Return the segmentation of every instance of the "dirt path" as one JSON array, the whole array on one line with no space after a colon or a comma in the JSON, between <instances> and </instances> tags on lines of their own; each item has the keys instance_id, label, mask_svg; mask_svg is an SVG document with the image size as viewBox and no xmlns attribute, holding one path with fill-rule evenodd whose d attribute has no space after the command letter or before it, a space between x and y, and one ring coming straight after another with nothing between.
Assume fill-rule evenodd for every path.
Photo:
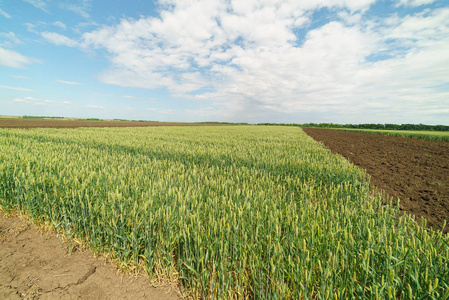
<instances>
[{"instance_id":1,"label":"dirt path","mask_svg":"<svg viewBox=\"0 0 449 300\"><path fill-rule=\"evenodd\" d=\"M55 234L46 233L41 235L33 225L17 217L7 217L0 211L0 299L153 299L170 300L181 299L173 288L167 287L154 288L146 276L138 276L118 275L117 270L114 266L94 257L88 252L76 251L70 255L66 254Z\"/></svg>"},{"instance_id":2,"label":"dirt path","mask_svg":"<svg viewBox=\"0 0 449 300\"><path fill-rule=\"evenodd\" d=\"M392 136L334 130L302 128L308 135L330 148L332 152L340 154L356 165L365 169L370 176L373 185L382 189L390 196L400 198L400 209L413 213L418 221L423 217L427 219L429 225L437 229L441 228L445 219L449 223L449 143L422 139L397 137ZM449 224L443 229L445 233L449 233Z\"/></svg>"}]
</instances>

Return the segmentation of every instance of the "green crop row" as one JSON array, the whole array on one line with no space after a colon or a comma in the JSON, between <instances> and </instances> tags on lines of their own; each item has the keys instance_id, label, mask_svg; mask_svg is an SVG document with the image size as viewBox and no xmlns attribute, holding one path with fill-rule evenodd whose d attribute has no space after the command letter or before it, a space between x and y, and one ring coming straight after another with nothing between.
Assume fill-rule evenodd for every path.
<instances>
[{"instance_id":1,"label":"green crop row","mask_svg":"<svg viewBox=\"0 0 449 300\"><path fill-rule=\"evenodd\" d=\"M449 141L449 131L420 131L398 130L388 130L366 129L352 129L336 128L336 130L342 130L347 131L360 132L378 134L407 137L441 141Z\"/></svg>"},{"instance_id":2,"label":"green crop row","mask_svg":"<svg viewBox=\"0 0 449 300\"><path fill-rule=\"evenodd\" d=\"M0 130L0 204L4 211L15 210L26 213L35 223L47 223L70 239L82 241L96 253L104 253L114 258L125 268L142 267L151 277L164 276L179 281L193 298L312 299L416 299L443 299L449 295L449 236L420 227L406 214L400 215L396 206L383 206L381 196L371 191L366 173L317 143L296 127L237 126L233 127L169 127L123 128L40 129L30 130L10 129Z\"/></svg>"}]
</instances>

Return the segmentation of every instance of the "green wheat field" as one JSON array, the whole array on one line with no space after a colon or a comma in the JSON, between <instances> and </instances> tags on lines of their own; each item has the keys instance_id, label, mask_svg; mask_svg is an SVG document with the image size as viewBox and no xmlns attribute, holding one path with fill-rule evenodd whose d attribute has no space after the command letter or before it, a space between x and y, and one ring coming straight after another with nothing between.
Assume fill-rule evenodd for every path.
<instances>
[{"instance_id":1,"label":"green wheat field","mask_svg":"<svg viewBox=\"0 0 449 300\"><path fill-rule=\"evenodd\" d=\"M338 128L338 130L342 130L349 131L369 133L378 134L397 136L426 139L430 140L445 141L449 141L449 131L434 131L414 130L416 131L410 130L389 130L367 129L356 129Z\"/></svg>"},{"instance_id":2,"label":"green wheat field","mask_svg":"<svg viewBox=\"0 0 449 300\"><path fill-rule=\"evenodd\" d=\"M382 205L382 196L370 188L367 174L307 136L300 128L275 126L219 126L211 127L80 128L76 129L0 129L0 205L3 211L24 213L36 224L44 224L65 235L71 244L81 243L95 253L107 255L125 270L143 270L152 278L163 278L182 284L185 295L195 298L233 299L446 299L449 295L449 236L417 225L408 214L399 214L397 203Z\"/></svg>"}]
</instances>

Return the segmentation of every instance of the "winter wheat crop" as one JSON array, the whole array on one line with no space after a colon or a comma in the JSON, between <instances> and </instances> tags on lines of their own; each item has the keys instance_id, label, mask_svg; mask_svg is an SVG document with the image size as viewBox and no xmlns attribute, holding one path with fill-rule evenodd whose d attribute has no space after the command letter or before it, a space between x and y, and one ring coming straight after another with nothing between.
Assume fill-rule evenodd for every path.
<instances>
[{"instance_id":1,"label":"winter wheat crop","mask_svg":"<svg viewBox=\"0 0 449 300\"><path fill-rule=\"evenodd\" d=\"M123 268L142 267L151 277L164 276L180 281L188 293L197 298L237 298L354 299L415 298L445 299L449 294L449 237L420 227L407 215L400 216L396 207L381 205L381 198L370 191L369 180L364 171L355 167L340 156L336 156L295 127L235 126L231 127L182 127L39 129L32 130L6 129L0 131L0 204L4 211L14 210L26 213L34 222L49 224L72 240L82 241L94 251L104 253L117 260Z\"/></svg>"}]
</instances>

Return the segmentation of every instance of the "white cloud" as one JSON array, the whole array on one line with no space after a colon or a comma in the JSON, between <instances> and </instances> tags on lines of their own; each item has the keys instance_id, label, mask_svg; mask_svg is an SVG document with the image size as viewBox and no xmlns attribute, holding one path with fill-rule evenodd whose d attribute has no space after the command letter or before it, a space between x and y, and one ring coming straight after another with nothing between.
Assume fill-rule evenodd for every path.
<instances>
[{"instance_id":1,"label":"white cloud","mask_svg":"<svg viewBox=\"0 0 449 300\"><path fill-rule=\"evenodd\" d=\"M91 21L89 22L82 22L77 25L73 28L73 31L76 33L81 34L86 31L86 28L89 27L96 27L100 25L95 22Z\"/></svg>"},{"instance_id":2,"label":"white cloud","mask_svg":"<svg viewBox=\"0 0 449 300\"><path fill-rule=\"evenodd\" d=\"M70 3L61 3L60 6L62 8L73 12L85 18L89 18L90 16L88 12L86 11L89 11L91 7L91 1L89 0L71 0Z\"/></svg>"},{"instance_id":3,"label":"white cloud","mask_svg":"<svg viewBox=\"0 0 449 300\"><path fill-rule=\"evenodd\" d=\"M41 33L39 32L43 30L38 30L40 28L46 28L50 25L49 24L43 21L35 21L34 23L30 23L28 22L23 24L29 32L36 33L34 34L39 34Z\"/></svg>"},{"instance_id":4,"label":"white cloud","mask_svg":"<svg viewBox=\"0 0 449 300\"><path fill-rule=\"evenodd\" d=\"M11 16L3 10L1 8L0 10L0 15L1 15L6 18L11 18Z\"/></svg>"},{"instance_id":5,"label":"white cloud","mask_svg":"<svg viewBox=\"0 0 449 300\"><path fill-rule=\"evenodd\" d=\"M71 85L83 85L83 83L81 83L69 81L60 80L56 79L55 81L59 82L60 83Z\"/></svg>"},{"instance_id":6,"label":"white cloud","mask_svg":"<svg viewBox=\"0 0 449 300\"><path fill-rule=\"evenodd\" d=\"M82 22L77 25L77 27L84 28L86 27L99 26L99 24L95 22L91 21L89 22Z\"/></svg>"},{"instance_id":7,"label":"white cloud","mask_svg":"<svg viewBox=\"0 0 449 300\"><path fill-rule=\"evenodd\" d=\"M153 108L147 108L147 110L153 112L157 112L159 114L172 115L176 114L174 113L176 112L171 109L164 109L164 110ZM184 114L186 113L184 112L183 112ZM184 116L185 118L185 115Z\"/></svg>"},{"instance_id":8,"label":"white cloud","mask_svg":"<svg viewBox=\"0 0 449 300\"><path fill-rule=\"evenodd\" d=\"M421 46L419 45L428 46L436 42L445 40L447 41L449 33L449 9L447 8L434 10L435 11L426 10L414 16L407 16L401 19L396 18L394 17L387 22L394 28L388 28L385 30L389 30L387 38L394 39L400 39L404 42L407 41L406 46Z\"/></svg>"},{"instance_id":9,"label":"white cloud","mask_svg":"<svg viewBox=\"0 0 449 300\"><path fill-rule=\"evenodd\" d=\"M71 47L75 47L79 46L79 43L74 40L67 37L61 34L56 33L52 32L42 32L41 35L43 37L49 42L58 45Z\"/></svg>"},{"instance_id":10,"label":"white cloud","mask_svg":"<svg viewBox=\"0 0 449 300\"><path fill-rule=\"evenodd\" d=\"M174 114L174 111L170 109L166 109L168 110L159 110L158 112L162 114Z\"/></svg>"},{"instance_id":11,"label":"white cloud","mask_svg":"<svg viewBox=\"0 0 449 300\"><path fill-rule=\"evenodd\" d=\"M41 102L38 102L41 100L36 98L30 97L25 97L23 98L17 98L13 99L13 102L31 103L39 105L45 104Z\"/></svg>"},{"instance_id":12,"label":"white cloud","mask_svg":"<svg viewBox=\"0 0 449 300\"><path fill-rule=\"evenodd\" d=\"M414 7L431 4L434 2L438 1L440 0L398 0L397 6L402 6L400 5L406 6L410 6Z\"/></svg>"},{"instance_id":13,"label":"white cloud","mask_svg":"<svg viewBox=\"0 0 449 300\"><path fill-rule=\"evenodd\" d=\"M26 88L18 87L14 87L10 86L0 85L0 88L2 88L14 90L24 91L33 92L34 90Z\"/></svg>"},{"instance_id":14,"label":"white cloud","mask_svg":"<svg viewBox=\"0 0 449 300\"><path fill-rule=\"evenodd\" d=\"M23 0L23 1L28 3L43 11L48 13L48 9L47 11L46 6L47 5L45 1L41 0Z\"/></svg>"},{"instance_id":15,"label":"white cloud","mask_svg":"<svg viewBox=\"0 0 449 300\"><path fill-rule=\"evenodd\" d=\"M24 76L18 75L11 75L9 76L15 78L19 79L32 80L32 78Z\"/></svg>"},{"instance_id":16,"label":"white cloud","mask_svg":"<svg viewBox=\"0 0 449 300\"><path fill-rule=\"evenodd\" d=\"M63 29L66 29L67 27L64 23L60 21L57 21L52 24L56 26L57 26Z\"/></svg>"},{"instance_id":17,"label":"white cloud","mask_svg":"<svg viewBox=\"0 0 449 300\"><path fill-rule=\"evenodd\" d=\"M36 26L37 25L30 23L24 23L24 25L27 29L30 32L35 33L39 33L35 30Z\"/></svg>"},{"instance_id":18,"label":"white cloud","mask_svg":"<svg viewBox=\"0 0 449 300\"><path fill-rule=\"evenodd\" d=\"M26 65L31 64L35 62L37 62L38 61L34 59L23 55L15 51L7 49L0 47L0 65L13 68L18 68L20 69L25 68Z\"/></svg>"},{"instance_id":19,"label":"white cloud","mask_svg":"<svg viewBox=\"0 0 449 300\"><path fill-rule=\"evenodd\" d=\"M0 46L7 47L12 47L19 44L23 44L23 42L12 32L0 32Z\"/></svg>"},{"instance_id":20,"label":"white cloud","mask_svg":"<svg viewBox=\"0 0 449 300\"><path fill-rule=\"evenodd\" d=\"M292 1L284 0L262 1L181 1L163 0L160 18L127 19L114 26L105 26L83 35L82 46L105 50L110 54L111 68L97 75L102 82L122 86L148 88L167 88L172 95L190 100L211 102L227 117L260 119L272 113L297 114L304 112L332 112L342 115L346 111L355 116L360 114L367 108L386 108L396 111L405 109L417 113L422 96L432 103L441 103L446 95L434 87L446 83L449 76L449 8L427 11L401 18L397 16L387 19L369 19L364 13L374 1L339 0L331 1ZM326 6L336 15L335 20L309 31L302 41L296 32L308 30L312 12Z\"/></svg>"}]
</instances>

